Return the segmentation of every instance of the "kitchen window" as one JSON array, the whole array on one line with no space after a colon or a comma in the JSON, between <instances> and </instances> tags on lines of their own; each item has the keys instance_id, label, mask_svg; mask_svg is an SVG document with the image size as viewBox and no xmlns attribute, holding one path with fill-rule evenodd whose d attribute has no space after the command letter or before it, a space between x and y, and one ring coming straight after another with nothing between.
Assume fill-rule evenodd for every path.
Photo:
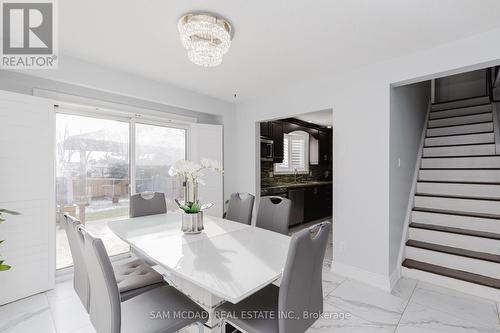
<instances>
[{"instance_id":1,"label":"kitchen window","mask_svg":"<svg viewBox=\"0 0 500 333\"><path fill-rule=\"evenodd\" d=\"M284 135L284 155L283 162L274 164L274 172L277 174L292 174L296 172L299 173L309 173L309 134L303 131L295 131Z\"/></svg>"}]
</instances>

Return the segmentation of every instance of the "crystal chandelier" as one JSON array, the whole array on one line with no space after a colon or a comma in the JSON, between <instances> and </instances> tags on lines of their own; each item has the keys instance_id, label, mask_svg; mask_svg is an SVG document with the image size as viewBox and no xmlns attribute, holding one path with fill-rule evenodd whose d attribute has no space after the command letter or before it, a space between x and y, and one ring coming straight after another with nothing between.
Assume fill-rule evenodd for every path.
<instances>
[{"instance_id":1,"label":"crystal chandelier","mask_svg":"<svg viewBox=\"0 0 500 333\"><path fill-rule=\"evenodd\" d=\"M178 28L182 44L187 50L188 58L194 63L201 66L210 67L214 67L220 65L224 54L228 51L231 44L231 36L232 28L229 22L225 19L204 13L198 14L188 14L183 16L178 23Z\"/></svg>"}]
</instances>

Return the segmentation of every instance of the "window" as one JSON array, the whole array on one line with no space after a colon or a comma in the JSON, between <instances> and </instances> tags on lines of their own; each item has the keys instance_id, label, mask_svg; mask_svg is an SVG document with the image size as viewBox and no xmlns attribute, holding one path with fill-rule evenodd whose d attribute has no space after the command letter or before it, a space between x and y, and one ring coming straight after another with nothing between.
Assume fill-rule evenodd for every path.
<instances>
[{"instance_id":1,"label":"window","mask_svg":"<svg viewBox=\"0 0 500 333\"><path fill-rule=\"evenodd\" d=\"M168 172L171 166L178 160L186 159L186 130L184 129L153 125L136 123L135 127L136 151L135 178L135 187L136 193L151 191L161 192L165 194L167 202L167 210L176 210L177 206L174 199L183 197L183 191L182 182L177 178L169 176Z\"/></svg>"},{"instance_id":2,"label":"window","mask_svg":"<svg viewBox=\"0 0 500 333\"><path fill-rule=\"evenodd\" d=\"M56 269L72 266L72 258L62 222L62 214L67 213L79 219L87 229L102 239L110 256L128 252L130 248L108 229L106 222L127 218L129 214L129 194L150 191L157 191L165 193L169 210L174 208L174 199L183 197L182 185L179 181L168 176L168 170L175 161L186 158L186 128L179 128L165 125L142 122L137 124L134 119L106 116L90 116L67 110L68 113L60 113L56 114L57 155L56 192L57 210L56 241ZM131 157L130 152L136 153Z\"/></svg>"},{"instance_id":3,"label":"window","mask_svg":"<svg viewBox=\"0 0 500 333\"><path fill-rule=\"evenodd\" d=\"M274 164L274 172L280 174L288 174L297 172L300 173L309 173L309 134L302 131L295 131L288 134L284 134L284 157L283 162Z\"/></svg>"}]
</instances>

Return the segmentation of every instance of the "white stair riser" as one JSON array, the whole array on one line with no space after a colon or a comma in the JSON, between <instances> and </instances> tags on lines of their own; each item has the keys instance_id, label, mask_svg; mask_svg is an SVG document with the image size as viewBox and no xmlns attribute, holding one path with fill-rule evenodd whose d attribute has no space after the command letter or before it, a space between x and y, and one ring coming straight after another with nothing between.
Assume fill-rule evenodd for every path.
<instances>
[{"instance_id":1,"label":"white stair riser","mask_svg":"<svg viewBox=\"0 0 500 333\"><path fill-rule=\"evenodd\" d=\"M442 136L450 135L465 134L469 134L483 132L489 132L493 131L493 122L489 123L476 124L457 126L438 128L431 128L427 129L427 137Z\"/></svg>"},{"instance_id":2,"label":"white stair riser","mask_svg":"<svg viewBox=\"0 0 500 333\"><path fill-rule=\"evenodd\" d=\"M423 153L423 157L448 156L462 156L485 155L495 155L495 144L486 144L484 145L476 145L462 146L440 147L424 148Z\"/></svg>"},{"instance_id":3,"label":"white stair riser","mask_svg":"<svg viewBox=\"0 0 500 333\"><path fill-rule=\"evenodd\" d=\"M468 213L487 214L495 215L500 217L500 201L477 200L449 198L433 197L415 196L414 205L418 208L437 209L442 210Z\"/></svg>"},{"instance_id":4,"label":"white stair riser","mask_svg":"<svg viewBox=\"0 0 500 333\"><path fill-rule=\"evenodd\" d=\"M463 100L457 101L453 101L445 103L441 103L432 105L432 109L433 111L444 110L448 109L461 108L471 106L486 104L490 103L489 97L487 96L483 96L485 97L480 97Z\"/></svg>"},{"instance_id":5,"label":"white stair riser","mask_svg":"<svg viewBox=\"0 0 500 333\"><path fill-rule=\"evenodd\" d=\"M408 246L405 247L406 258L444 267L450 268L499 279L500 277L500 264L492 262L464 257L440 252Z\"/></svg>"},{"instance_id":6,"label":"white stair riser","mask_svg":"<svg viewBox=\"0 0 500 333\"><path fill-rule=\"evenodd\" d=\"M451 196L465 197L484 198L491 198L500 199L500 185L493 185L471 184L464 184L456 183L458 184L448 183L417 183L417 193L420 194L436 195ZM498 204L500 205L500 201Z\"/></svg>"},{"instance_id":7,"label":"white stair riser","mask_svg":"<svg viewBox=\"0 0 500 333\"><path fill-rule=\"evenodd\" d=\"M427 224L448 227L494 233L500 234L500 220L494 219L472 217L456 215L432 213L428 212L413 211L411 215L411 221L415 223Z\"/></svg>"},{"instance_id":8,"label":"white stair riser","mask_svg":"<svg viewBox=\"0 0 500 333\"><path fill-rule=\"evenodd\" d=\"M424 242L447 246L491 254L500 255L500 240L457 234L416 228L409 227L409 239Z\"/></svg>"},{"instance_id":9,"label":"white stair riser","mask_svg":"<svg viewBox=\"0 0 500 333\"><path fill-rule=\"evenodd\" d=\"M419 180L438 181L466 182L473 182L496 183L500 183L500 170L468 170L419 170Z\"/></svg>"},{"instance_id":10,"label":"white stair riser","mask_svg":"<svg viewBox=\"0 0 500 333\"><path fill-rule=\"evenodd\" d=\"M500 289L497 289L476 284L427 272L416 269L410 269L402 266L402 276L408 278L426 282L443 287L451 289L474 296L492 300L496 302L500 302Z\"/></svg>"},{"instance_id":11,"label":"white stair riser","mask_svg":"<svg viewBox=\"0 0 500 333\"><path fill-rule=\"evenodd\" d=\"M425 138L425 147L434 146L457 145L475 144L484 143L482 144L489 143L494 143L494 133L483 133L479 134L467 135L451 136L447 137Z\"/></svg>"},{"instance_id":12,"label":"white stair riser","mask_svg":"<svg viewBox=\"0 0 500 333\"><path fill-rule=\"evenodd\" d=\"M488 112L492 111L492 107L490 103L485 105L481 105L454 109L442 111L435 111L430 113L430 119L436 119L452 117L459 116L469 115Z\"/></svg>"},{"instance_id":13,"label":"white stair riser","mask_svg":"<svg viewBox=\"0 0 500 333\"><path fill-rule=\"evenodd\" d=\"M455 117L440 119L430 120L428 124L428 128L443 127L477 123L488 122L493 120L493 116L491 112L489 113L479 114L463 116Z\"/></svg>"},{"instance_id":14,"label":"white stair riser","mask_svg":"<svg viewBox=\"0 0 500 333\"><path fill-rule=\"evenodd\" d=\"M464 169L483 168L500 168L500 156L488 156L484 157L475 157L443 158L423 158L421 162L421 168L460 168Z\"/></svg>"}]
</instances>

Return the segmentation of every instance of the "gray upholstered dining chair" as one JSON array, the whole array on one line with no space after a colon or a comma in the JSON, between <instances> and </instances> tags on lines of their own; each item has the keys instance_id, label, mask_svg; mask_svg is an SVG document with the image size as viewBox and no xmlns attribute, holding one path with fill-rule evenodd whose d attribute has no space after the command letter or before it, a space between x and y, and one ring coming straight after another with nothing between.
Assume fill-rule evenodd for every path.
<instances>
[{"instance_id":1,"label":"gray upholstered dining chair","mask_svg":"<svg viewBox=\"0 0 500 333\"><path fill-rule=\"evenodd\" d=\"M288 234L291 208L291 201L286 198L275 196L267 196L260 199L256 223L257 227L265 229L287 235Z\"/></svg>"},{"instance_id":2,"label":"gray upholstered dining chair","mask_svg":"<svg viewBox=\"0 0 500 333\"><path fill-rule=\"evenodd\" d=\"M87 231L80 229L85 240L85 259L88 270L91 290L92 295L89 308L90 320L97 333L166 333L175 332L185 327L197 323L200 332L203 332L203 325L208 317L208 313L176 289L170 286L161 286L138 295L121 303L119 290L111 262L101 239L95 237ZM159 318L156 314L161 314Z\"/></svg>"},{"instance_id":3,"label":"gray upholstered dining chair","mask_svg":"<svg viewBox=\"0 0 500 333\"><path fill-rule=\"evenodd\" d=\"M223 322L221 326L224 332L226 322L230 322L233 326L248 333L304 333L315 321L315 315L321 314L323 310L322 273L323 262L331 227L330 222L324 222L298 232L292 237L280 287L271 284L251 296L236 304L225 303L216 309ZM249 311L257 311L268 311L265 320L258 316L248 316ZM285 314L290 314L292 318L287 318ZM310 316L304 316L305 312Z\"/></svg>"},{"instance_id":4,"label":"gray upholstered dining chair","mask_svg":"<svg viewBox=\"0 0 500 333\"><path fill-rule=\"evenodd\" d=\"M129 212L131 218L136 217L151 215L159 214L163 214L167 212L165 197L164 193L156 192L150 193L141 193L130 196L130 201Z\"/></svg>"},{"instance_id":5,"label":"gray upholstered dining chair","mask_svg":"<svg viewBox=\"0 0 500 333\"><path fill-rule=\"evenodd\" d=\"M233 193L230 197L227 212L225 218L232 221L243 223L249 225L251 224L252 215L254 204L255 197L251 194L247 193Z\"/></svg>"},{"instance_id":6,"label":"gray upholstered dining chair","mask_svg":"<svg viewBox=\"0 0 500 333\"><path fill-rule=\"evenodd\" d=\"M118 262L114 264L115 279L117 280L120 294L122 300L126 300L139 294L162 285L167 285L162 276L147 265L141 259L133 258L124 262ZM80 221L68 214L64 214L64 225L70 248L71 255L73 259L74 267L73 285L77 294L87 311L89 310L89 304L91 296L90 290L88 273L84 256L85 245L83 235L79 230L84 228Z\"/></svg>"}]
</instances>

